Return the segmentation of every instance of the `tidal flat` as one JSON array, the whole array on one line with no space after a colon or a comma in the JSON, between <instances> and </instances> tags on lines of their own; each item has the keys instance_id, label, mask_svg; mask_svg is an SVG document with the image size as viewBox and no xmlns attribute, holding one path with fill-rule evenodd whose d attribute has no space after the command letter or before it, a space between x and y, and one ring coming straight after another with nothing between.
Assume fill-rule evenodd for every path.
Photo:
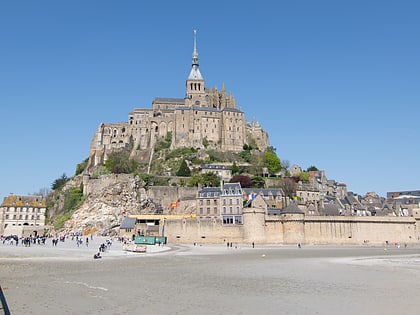
<instances>
[{"instance_id":1,"label":"tidal flat","mask_svg":"<svg viewBox=\"0 0 420 315\"><path fill-rule=\"evenodd\" d=\"M94 260L93 256L102 239L96 238L89 245L78 248L70 240L54 248L50 244L28 248L0 244L0 284L12 314L209 314L418 314L420 307L420 248L410 246L406 248L376 246L302 246L255 245L244 244L229 248L222 244L173 245L163 248L154 247L147 253L129 253L122 251L121 243L114 241L110 249L102 254L103 258Z\"/></svg>"}]
</instances>

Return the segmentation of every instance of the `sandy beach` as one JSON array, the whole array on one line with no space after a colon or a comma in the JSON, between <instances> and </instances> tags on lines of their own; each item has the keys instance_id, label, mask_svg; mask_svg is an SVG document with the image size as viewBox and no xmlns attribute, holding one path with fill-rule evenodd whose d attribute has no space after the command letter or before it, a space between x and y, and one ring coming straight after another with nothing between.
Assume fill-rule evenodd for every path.
<instances>
[{"instance_id":1,"label":"sandy beach","mask_svg":"<svg viewBox=\"0 0 420 315\"><path fill-rule=\"evenodd\" d=\"M418 314L420 307L420 247L407 248L358 246L351 247L327 246L279 246L257 245L253 248L247 244L229 248L224 245L175 245L167 247L151 247L148 253L130 253L123 251L120 243L116 241L101 259L94 260L93 256L104 239L95 237L88 247L84 245L77 247L73 241L60 242L56 248L48 243L44 246L35 245L27 247L0 244L0 283L12 314L222 314Z\"/></svg>"}]
</instances>

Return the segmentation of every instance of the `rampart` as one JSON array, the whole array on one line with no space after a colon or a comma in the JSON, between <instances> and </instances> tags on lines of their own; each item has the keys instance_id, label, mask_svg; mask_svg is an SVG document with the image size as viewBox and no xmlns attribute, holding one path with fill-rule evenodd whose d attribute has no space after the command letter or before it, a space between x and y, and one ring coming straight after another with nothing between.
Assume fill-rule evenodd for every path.
<instances>
[{"instance_id":1,"label":"rampart","mask_svg":"<svg viewBox=\"0 0 420 315\"><path fill-rule=\"evenodd\" d=\"M290 214L272 217L264 214L258 209L251 209L244 213L244 225L223 225L221 221L216 219L195 219L169 220L165 221L165 233L170 243L192 243L196 242L207 243L221 243L225 242L244 243L256 242L262 244L319 244L352 245L370 244L375 245L388 243L392 244L396 243L405 244L420 243L420 235L416 218L412 217L365 217L305 216L301 214Z\"/></svg>"}]
</instances>

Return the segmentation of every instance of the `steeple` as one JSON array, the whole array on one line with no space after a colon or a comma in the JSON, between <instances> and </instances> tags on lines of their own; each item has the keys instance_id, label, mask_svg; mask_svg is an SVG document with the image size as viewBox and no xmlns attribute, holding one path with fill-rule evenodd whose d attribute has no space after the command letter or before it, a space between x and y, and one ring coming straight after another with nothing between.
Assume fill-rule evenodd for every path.
<instances>
[{"instance_id":1,"label":"steeple","mask_svg":"<svg viewBox=\"0 0 420 315\"><path fill-rule=\"evenodd\" d=\"M197 31L195 29L194 32L194 48L192 56L192 66L197 66L197 67L199 66L198 59L198 54L196 44L196 35Z\"/></svg>"},{"instance_id":2,"label":"steeple","mask_svg":"<svg viewBox=\"0 0 420 315\"><path fill-rule=\"evenodd\" d=\"M192 55L192 67L188 80L203 80L203 78L199 70L198 54L197 50L196 37L197 32L198 31L194 30L194 49Z\"/></svg>"},{"instance_id":3,"label":"steeple","mask_svg":"<svg viewBox=\"0 0 420 315\"><path fill-rule=\"evenodd\" d=\"M198 31L194 30L194 47L192 55L192 68L186 82L186 105L193 106L203 106L205 102L205 93L204 80L200 72L199 67L197 47L197 42L196 35Z\"/></svg>"}]
</instances>

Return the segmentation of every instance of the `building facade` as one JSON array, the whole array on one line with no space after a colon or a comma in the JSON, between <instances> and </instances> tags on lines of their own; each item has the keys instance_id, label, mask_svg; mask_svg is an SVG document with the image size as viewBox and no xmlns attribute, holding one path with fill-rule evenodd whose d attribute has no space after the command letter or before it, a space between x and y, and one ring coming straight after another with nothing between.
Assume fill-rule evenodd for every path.
<instances>
[{"instance_id":1,"label":"building facade","mask_svg":"<svg viewBox=\"0 0 420 315\"><path fill-rule=\"evenodd\" d=\"M5 197L1 206L1 235L9 227L28 226L32 226L36 227L45 225L46 201L42 196L22 196L11 194L7 197Z\"/></svg>"},{"instance_id":2,"label":"building facade","mask_svg":"<svg viewBox=\"0 0 420 315\"><path fill-rule=\"evenodd\" d=\"M239 183L222 183L221 187L204 187L197 192L197 208L196 218L217 218L221 219L223 224L226 225L243 224L242 214L244 195L243 191Z\"/></svg>"}]
</instances>

